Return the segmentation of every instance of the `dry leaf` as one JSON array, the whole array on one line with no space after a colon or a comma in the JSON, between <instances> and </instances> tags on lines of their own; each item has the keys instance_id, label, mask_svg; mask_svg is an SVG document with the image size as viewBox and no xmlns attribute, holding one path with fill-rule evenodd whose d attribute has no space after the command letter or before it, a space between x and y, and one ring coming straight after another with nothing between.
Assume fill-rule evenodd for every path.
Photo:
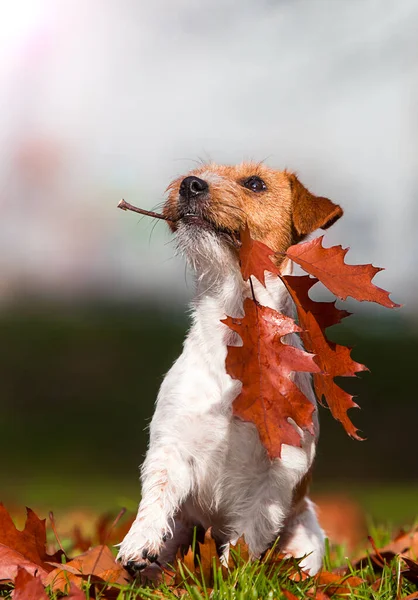
<instances>
[{"instance_id":1,"label":"dry leaf","mask_svg":"<svg viewBox=\"0 0 418 600\"><path fill-rule=\"evenodd\" d=\"M234 378L242 382L242 390L233 403L233 413L245 421L253 422L257 427L262 442L271 458L280 457L282 444L300 446L301 440L299 433L289 419L293 420L299 427L314 433L312 417L315 408L289 377L292 371L314 372L319 370L311 354L282 342L282 336L301 330L293 320L267 307L262 306L250 299L246 299L244 303L245 316L241 319L228 317L223 322L240 335L243 346L229 346L226 361L227 372Z\"/></svg>"},{"instance_id":2,"label":"dry leaf","mask_svg":"<svg viewBox=\"0 0 418 600\"><path fill-rule=\"evenodd\" d=\"M13 595L13 600L48 600L48 597L44 590L44 586L40 578L32 575L22 567L18 567L16 578L14 582L15 588Z\"/></svg>"},{"instance_id":3,"label":"dry leaf","mask_svg":"<svg viewBox=\"0 0 418 600\"><path fill-rule=\"evenodd\" d=\"M320 328L324 333L327 328L337 324L350 315L348 311L336 308L335 302L329 302L315 301L310 298L309 293L313 286L317 284L319 280L308 275L300 276L290 275L286 275L281 277L291 295L297 309L299 318L303 315L309 312L313 315ZM305 327L301 324L302 328Z\"/></svg>"},{"instance_id":4,"label":"dry leaf","mask_svg":"<svg viewBox=\"0 0 418 600\"><path fill-rule=\"evenodd\" d=\"M71 600L86 600L86 594L79 588L78 588L75 584L71 583L68 595L69 596L65 596Z\"/></svg>"},{"instance_id":5,"label":"dry leaf","mask_svg":"<svg viewBox=\"0 0 418 600\"><path fill-rule=\"evenodd\" d=\"M375 302L389 308L399 307L399 305L391 301L388 292L374 285L371 281L376 274L383 269L375 267L371 264L363 265L349 265L343 262L348 249L343 249L341 245L328 248L322 246L323 235L310 241L292 246L286 251L286 255L292 260L298 264L308 273L319 279L333 294L344 300L349 296L359 301L366 301Z\"/></svg>"},{"instance_id":6,"label":"dry leaf","mask_svg":"<svg viewBox=\"0 0 418 600\"><path fill-rule=\"evenodd\" d=\"M285 600L298 600L297 596L294 595L294 594L287 590L281 590L281 594L287 599Z\"/></svg>"},{"instance_id":7,"label":"dry leaf","mask_svg":"<svg viewBox=\"0 0 418 600\"><path fill-rule=\"evenodd\" d=\"M248 225L241 232L240 236L241 242L241 246L239 254L241 271L244 281L247 281L252 274L265 286L265 271L279 275L281 270L271 261L274 256L274 252L267 246L261 242L255 241L251 238Z\"/></svg>"},{"instance_id":8,"label":"dry leaf","mask_svg":"<svg viewBox=\"0 0 418 600\"><path fill-rule=\"evenodd\" d=\"M350 595L350 590L359 586L364 583L364 580L356 576L347 576L343 577L340 575L326 571L321 571L315 578L317 585L325 588L326 593L331 596L335 594L343 594Z\"/></svg>"},{"instance_id":9,"label":"dry leaf","mask_svg":"<svg viewBox=\"0 0 418 600\"><path fill-rule=\"evenodd\" d=\"M211 529L208 529L205 533L204 543L199 543L199 555L200 553L199 569L201 577L205 582L206 586L213 585L213 564L217 570L220 566L220 561L218 556L215 542L212 537Z\"/></svg>"},{"instance_id":10,"label":"dry leaf","mask_svg":"<svg viewBox=\"0 0 418 600\"><path fill-rule=\"evenodd\" d=\"M309 336L309 349L315 353L315 359L322 373L315 373L313 378L315 391L320 402L324 396L334 418L340 421L349 435L358 440L362 439L357 433L357 429L350 420L347 414L348 409L358 407L351 395L346 392L333 381L336 376L353 377L358 372L368 370L365 366L352 360L350 354L352 349L336 344L330 346L312 314L308 313L305 319L307 333L305 337Z\"/></svg>"},{"instance_id":11,"label":"dry leaf","mask_svg":"<svg viewBox=\"0 0 418 600\"><path fill-rule=\"evenodd\" d=\"M78 556L65 564L50 563L56 567L53 571L49 573L45 583L51 586L54 591L65 591L68 587L71 582L80 588L82 581L93 575L93 581L105 583L109 585L114 583L121 584L125 584L131 580L130 576L120 563L116 562L110 549L106 546L96 546L87 552Z\"/></svg>"},{"instance_id":12,"label":"dry leaf","mask_svg":"<svg viewBox=\"0 0 418 600\"><path fill-rule=\"evenodd\" d=\"M350 313L336 307L334 302L314 302L309 295L310 290L319 280L335 294L344 299L349 295L360 301L374 301L389 307L397 306L390 300L387 292L371 283L373 276L380 270L370 265L345 265L344 260L346 252L341 246L322 248L322 237L289 248L286 255L297 263L314 278L307 276L280 276L280 270L273 262L274 252L263 243L251 239L248 227L241 234L240 263L243 277L245 281L252 275L265 285L265 271L279 275L286 286L295 303L301 328L300 333L307 351L315 355L315 361L319 368L315 370L311 369L316 394L320 403L324 398L334 418L340 421L349 435L358 440L362 439L347 414L348 410L357 406L351 395L346 392L335 383L334 378L340 376L351 376L368 369L351 358L349 348L330 342L325 335L326 328L338 323ZM264 309L253 298L256 308L250 306L250 300L246 300L244 306L245 316L241 323L242 336L235 325L239 320L228 317L224 322L238 333L244 342L244 348L229 347L226 363L227 372L243 384L241 392L234 402L234 414L256 424L262 441L272 459L280 454L281 444L300 445L300 437L288 422L290 416L301 428L313 432L312 413L308 416L306 403L296 394L276 394L277 381L284 381L289 376L289 362L282 361L279 351L267 353L268 345L274 338L274 312L277 320L284 315L272 310L269 315L271 325L267 329L260 316ZM291 371L308 370L299 367L296 360ZM287 396L288 405L283 407L283 398ZM277 327L277 335L283 335Z\"/></svg>"},{"instance_id":13,"label":"dry leaf","mask_svg":"<svg viewBox=\"0 0 418 600\"><path fill-rule=\"evenodd\" d=\"M36 571L44 581L48 573L52 568L49 563L50 561L57 562L61 562L62 551L58 551L53 555L46 554L46 533L45 520L40 520L31 509L27 509L27 516L25 526L22 532L17 530L6 508L0 502L0 580L14 580L19 566L24 567L32 576Z\"/></svg>"}]
</instances>

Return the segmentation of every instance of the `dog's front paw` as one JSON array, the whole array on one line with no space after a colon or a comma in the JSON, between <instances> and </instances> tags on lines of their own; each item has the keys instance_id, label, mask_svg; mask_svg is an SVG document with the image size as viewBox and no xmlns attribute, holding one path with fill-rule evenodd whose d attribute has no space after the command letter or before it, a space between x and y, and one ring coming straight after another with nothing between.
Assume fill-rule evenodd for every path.
<instances>
[{"instance_id":1,"label":"dog's front paw","mask_svg":"<svg viewBox=\"0 0 418 600\"><path fill-rule=\"evenodd\" d=\"M165 535L157 536L151 532L147 533L140 528L135 527L135 522L132 527L120 545L119 552L117 558L132 575L136 575L154 563L158 563L158 558L165 539Z\"/></svg>"},{"instance_id":2,"label":"dog's front paw","mask_svg":"<svg viewBox=\"0 0 418 600\"><path fill-rule=\"evenodd\" d=\"M158 555L154 554L149 554L145 548L142 552L142 560L137 560L131 559L123 563L124 568L134 577L140 573L142 573L145 569L158 560Z\"/></svg>"}]
</instances>

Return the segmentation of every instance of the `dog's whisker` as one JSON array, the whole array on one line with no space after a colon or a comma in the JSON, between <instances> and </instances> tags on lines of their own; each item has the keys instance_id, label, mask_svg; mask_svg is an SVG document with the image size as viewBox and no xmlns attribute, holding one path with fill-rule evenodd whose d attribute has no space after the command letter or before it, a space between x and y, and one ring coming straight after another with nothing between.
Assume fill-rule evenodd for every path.
<instances>
[{"instance_id":1,"label":"dog's whisker","mask_svg":"<svg viewBox=\"0 0 418 600\"><path fill-rule=\"evenodd\" d=\"M151 242L152 235L154 231L157 224L158 224L158 220L156 218L151 229L149 236L148 242L148 246L150 246Z\"/></svg>"}]
</instances>

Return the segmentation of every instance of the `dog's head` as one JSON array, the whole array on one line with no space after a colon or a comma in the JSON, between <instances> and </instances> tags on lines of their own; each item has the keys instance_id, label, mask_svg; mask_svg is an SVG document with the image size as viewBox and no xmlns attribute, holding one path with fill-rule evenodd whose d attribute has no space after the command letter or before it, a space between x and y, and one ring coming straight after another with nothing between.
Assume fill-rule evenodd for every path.
<instances>
[{"instance_id":1,"label":"dog's head","mask_svg":"<svg viewBox=\"0 0 418 600\"><path fill-rule=\"evenodd\" d=\"M240 231L247 223L252 238L261 241L276 252L284 252L289 246L302 240L305 236L319 228L326 229L343 215L342 208L326 198L315 196L304 187L293 173L274 170L262 164L244 163L236 166L229 166L212 164L204 165L173 181L168 188L169 195L163 213L170 221L170 227L176 234L180 248L184 251L195 267L206 262L230 265L231 255L236 257Z\"/></svg>"}]
</instances>

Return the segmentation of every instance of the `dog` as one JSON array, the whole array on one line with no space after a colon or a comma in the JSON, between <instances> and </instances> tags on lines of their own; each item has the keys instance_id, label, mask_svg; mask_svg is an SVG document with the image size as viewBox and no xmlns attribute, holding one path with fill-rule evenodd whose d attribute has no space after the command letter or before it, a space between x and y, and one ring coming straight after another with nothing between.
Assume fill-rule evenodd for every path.
<instances>
[{"instance_id":1,"label":"dog","mask_svg":"<svg viewBox=\"0 0 418 600\"><path fill-rule=\"evenodd\" d=\"M263 164L244 163L237 166L206 164L172 182L167 189L168 195L163 212L181 250L196 275L196 288L192 308L192 324L184 343L183 351L162 382L150 428L149 448L141 470L142 496L136 519L120 546L118 558L130 571L146 573L155 568L172 563L179 547L190 543L194 527L210 528L223 560L227 561L230 546L243 535L252 559L260 558L275 542L279 551L300 559L300 567L312 576L321 568L324 551L324 534L318 522L313 504L307 496L319 430L316 410L314 414L315 436L296 427L301 436L301 447L283 445L281 458L270 460L254 425L232 415L232 404L242 385L228 375L225 368L227 345L238 345L236 334L220 321L227 316L238 317L243 315L243 301L251 295L250 285L241 276L238 259L239 233L247 225L253 239L261 241L276 252L282 252L319 228L326 229L343 215L342 208L326 198L314 196L291 172L274 170ZM266 273L266 288L253 277L253 288L259 303L294 317L294 306L280 278ZM309 373L292 373L296 385L316 407L316 400ZM290 260L280 262L281 273L291 273ZM287 342L302 348L299 336L292 334Z\"/></svg>"}]
</instances>

